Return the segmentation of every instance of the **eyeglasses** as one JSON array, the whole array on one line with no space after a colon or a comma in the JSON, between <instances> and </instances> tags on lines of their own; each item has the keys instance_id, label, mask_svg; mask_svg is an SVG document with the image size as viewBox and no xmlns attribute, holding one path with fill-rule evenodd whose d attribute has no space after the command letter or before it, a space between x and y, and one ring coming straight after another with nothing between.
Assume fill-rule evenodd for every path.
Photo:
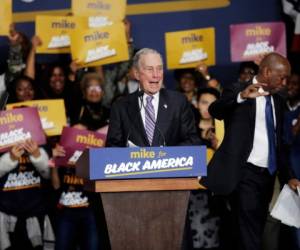
<instances>
[{"instance_id":1,"label":"eyeglasses","mask_svg":"<svg viewBox=\"0 0 300 250\"><path fill-rule=\"evenodd\" d=\"M90 85L92 86L87 86L86 90L88 91L92 91L101 92L102 90L103 89L99 86L95 85Z\"/></svg>"}]
</instances>

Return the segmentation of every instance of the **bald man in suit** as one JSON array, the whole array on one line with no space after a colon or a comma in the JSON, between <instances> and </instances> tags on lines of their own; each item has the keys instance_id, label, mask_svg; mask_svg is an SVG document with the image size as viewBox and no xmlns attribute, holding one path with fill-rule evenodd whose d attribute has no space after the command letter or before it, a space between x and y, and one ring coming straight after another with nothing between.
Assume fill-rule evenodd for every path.
<instances>
[{"instance_id":1,"label":"bald man in suit","mask_svg":"<svg viewBox=\"0 0 300 250\"><path fill-rule=\"evenodd\" d=\"M287 59L276 53L271 53L261 61L258 74L247 84L239 82L232 85L225 89L220 99L215 102L209 107L209 111L213 117L225 121L225 135L222 143L209 164L207 177L202 179L201 183L215 193L230 196L232 208L235 212L237 224L232 230L237 229L239 236L239 250L260 250L261 248L263 230L273 189L275 175L278 169L289 179L289 170L282 168L279 160L281 144L281 136L283 115L286 101L277 93L286 85L287 78L290 74L290 65Z\"/></svg>"}]
</instances>

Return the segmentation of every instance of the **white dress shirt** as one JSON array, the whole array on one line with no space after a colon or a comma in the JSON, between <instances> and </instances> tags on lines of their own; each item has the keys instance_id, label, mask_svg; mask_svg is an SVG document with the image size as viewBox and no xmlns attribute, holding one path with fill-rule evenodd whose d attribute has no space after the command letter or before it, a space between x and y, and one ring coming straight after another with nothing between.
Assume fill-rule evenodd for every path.
<instances>
[{"instance_id":1,"label":"white dress shirt","mask_svg":"<svg viewBox=\"0 0 300 250\"><path fill-rule=\"evenodd\" d=\"M150 95L148 95L145 93L144 92L143 99L143 106L141 103L141 98L139 101L140 108L141 110L141 114L144 126L145 128L145 109L147 102L146 98L148 98L146 97ZM159 92L155 93L157 94L151 95L153 96L152 103L154 108L155 114L155 119L154 123L156 121L157 117L159 101Z\"/></svg>"},{"instance_id":2,"label":"white dress shirt","mask_svg":"<svg viewBox=\"0 0 300 250\"><path fill-rule=\"evenodd\" d=\"M267 168L268 166L268 156L269 152L268 143L268 134L266 124L265 112L266 100L264 96L260 96L255 98L256 103L255 122L255 126L253 143L253 147L249 156L247 162L251 163L257 166ZM276 128L276 120L274 104L273 97L271 97L273 112L274 124ZM238 102L240 103L246 100L241 99L240 94L238 96ZM253 84L258 83L255 76L253 79ZM263 91L262 89L258 91Z\"/></svg>"}]
</instances>

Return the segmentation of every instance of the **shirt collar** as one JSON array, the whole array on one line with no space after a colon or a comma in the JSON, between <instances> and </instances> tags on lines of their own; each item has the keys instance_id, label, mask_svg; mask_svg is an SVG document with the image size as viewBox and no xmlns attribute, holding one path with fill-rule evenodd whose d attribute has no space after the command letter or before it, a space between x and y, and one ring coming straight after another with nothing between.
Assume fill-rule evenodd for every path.
<instances>
[{"instance_id":1,"label":"shirt collar","mask_svg":"<svg viewBox=\"0 0 300 250\"><path fill-rule=\"evenodd\" d=\"M252 81L253 84L257 84L258 82L256 77L258 76L254 76L252 80Z\"/></svg>"},{"instance_id":2,"label":"shirt collar","mask_svg":"<svg viewBox=\"0 0 300 250\"><path fill-rule=\"evenodd\" d=\"M154 101L158 100L159 96L159 91L153 95L151 96L153 96L153 100L156 100ZM151 95L149 95L145 93L144 92L144 96L143 99L146 100L146 97L149 96Z\"/></svg>"},{"instance_id":3,"label":"shirt collar","mask_svg":"<svg viewBox=\"0 0 300 250\"><path fill-rule=\"evenodd\" d=\"M299 106L300 108L300 101L299 101L294 105L292 107L289 101L287 101L287 105L289 110L291 111L295 111Z\"/></svg>"}]
</instances>

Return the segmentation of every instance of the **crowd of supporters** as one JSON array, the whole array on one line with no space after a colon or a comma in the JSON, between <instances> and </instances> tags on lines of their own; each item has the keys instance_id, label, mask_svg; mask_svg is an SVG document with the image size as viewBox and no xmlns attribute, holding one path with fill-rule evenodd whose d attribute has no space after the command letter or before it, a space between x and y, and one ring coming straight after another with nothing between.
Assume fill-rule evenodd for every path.
<instances>
[{"instance_id":1,"label":"crowd of supporters","mask_svg":"<svg viewBox=\"0 0 300 250\"><path fill-rule=\"evenodd\" d=\"M14 146L7 152L0 155L0 249L52 249L55 244L55 249L109 249L109 243L100 195L84 191L82 180L76 176L75 168L55 166L51 159L65 155L65 150L59 143L59 136L48 137L47 144L39 147L35 141L29 140ZM9 93L8 103L12 103L44 99L64 99L68 126L95 131L109 126L110 107L114 101L137 90L139 85L132 73L131 59L136 51L130 35L130 23L125 21L130 59L107 67L79 68L76 62L47 64L36 64L36 49L43 41L35 35L31 40L12 26L9 38L9 50L6 68L1 69L0 91ZM208 106L221 96L222 88L222 79L216 79L211 76L208 68L202 61L196 68L174 70L174 81L178 91L182 92L191 103L199 136L207 147L210 157L220 144L222 139L218 134L222 134L222 126L208 113ZM185 249L230 249L228 226L226 219L231 213L225 201L206 190L196 190L191 193L187 218ZM283 156L292 159L287 161L294 165L294 170L300 179L299 157L300 151L300 74L294 71L288 82L287 91L282 95L287 95L287 109L284 129L284 139L287 150L282 152ZM241 63L235 81L247 82L257 74L258 66L252 62ZM12 190L6 185L9 178L20 173L30 176L31 181L36 181L36 185L21 185ZM300 234L298 230L285 228L285 237L290 239L291 249L300 249ZM284 184L286 180L280 178L280 183Z\"/></svg>"}]
</instances>

